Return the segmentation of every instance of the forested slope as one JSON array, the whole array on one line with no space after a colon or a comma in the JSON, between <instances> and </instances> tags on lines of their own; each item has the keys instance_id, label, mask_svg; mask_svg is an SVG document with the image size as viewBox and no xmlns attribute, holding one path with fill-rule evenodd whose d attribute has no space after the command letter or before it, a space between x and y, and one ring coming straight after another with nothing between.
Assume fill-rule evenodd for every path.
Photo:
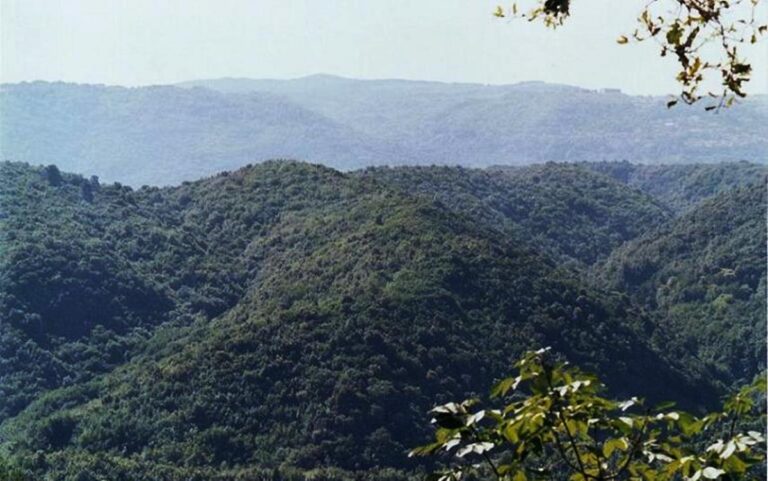
<instances>
[{"instance_id":1,"label":"forested slope","mask_svg":"<svg viewBox=\"0 0 768 481\"><path fill-rule=\"evenodd\" d=\"M269 162L170 188L131 188L19 163L0 163L0 313L0 388L0 448L36 477L66 480L114 479L205 480L326 478L331 479L402 479L420 468L404 454L427 435L424 413L436 402L476 395L509 371L509 364L522 350L546 345L602 376L617 393L675 400L692 409L713 405L725 383L755 374L760 346L752 321L736 322L759 302L766 254L756 248L764 192L757 186L724 194L679 217L661 200L582 166L556 164L486 171L443 167L375 169L349 173L297 162ZM712 289L693 261L699 255L734 273L705 305L655 301L656 284L677 275L680 290ZM688 345L712 314L730 347ZM641 277L621 277L635 259L650 266Z\"/></svg>"},{"instance_id":2,"label":"forested slope","mask_svg":"<svg viewBox=\"0 0 768 481\"><path fill-rule=\"evenodd\" d=\"M133 345L136 336L145 337L144 330L172 319L177 324L190 324L195 317L211 318L231 308L244 293L258 260L244 254L249 243L287 212L357 194L364 187L344 181L339 173L318 167L294 168L292 164L265 164L244 188L242 173L169 189L147 188L135 191L122 185L100 185L96 180L59 172L56 168L31 168L22 164L4 163L0 165L0 243L0 309L7 314L0 328L6 341L2 343L3 361L12 374L0 375L0 388L5 395L0 406L1 415L13 414L42 390L77 381L93 373L108 370L125 360L126 343Z\"/></svg>"},{"instance_id":3,"label":"forested slope","mask_svg":"<svg viewBox=\"0 0 768 481\"><path fill-rule=\"evenodd\" d=\"M657 313L663 325L664 350L681 358L698 359L707 363L714 376L728 382L749 380L757 370L765 368L766 344L765 334L766 276L766 189L763 183L726 192L709 199L679 218L658 228L616 250L598 272L607 286L625 292L647 309Z\"/></svg>"},{"instance_id":4,"label":"forested slope","mask_svg":"<svg viewBox=\"0 0 768 481\"><path fill-rule=\"evenodd\" d=\"M747 162L727 162L708 164L666 165L642 165L624 162L590 162L578 163L583 167L608 175L628 185L651 195L678 214L682 213L696 206L703 200L738 187L752 185L764 185L768 174L768 166L760 165Z\"/></svg>"},{"instance_id":5,"label":"forested slope","mask_svg":"<svg viewBox=\"0 0 768 481\"><path fill-rule=\"evenodd\" d=\"M438 200L453 211L481 220L488 225L505 232L513 232L528 242L546 250L559 260L588 265L605 256L624 242L672 217L671 210L659 201L604 175L597 174L582 166L568 164L549 163L521 168L499 168L484 170L441 167L409 167L366 169L358 174L382 182L408 193Z\"/></svg>"}]
</instances>

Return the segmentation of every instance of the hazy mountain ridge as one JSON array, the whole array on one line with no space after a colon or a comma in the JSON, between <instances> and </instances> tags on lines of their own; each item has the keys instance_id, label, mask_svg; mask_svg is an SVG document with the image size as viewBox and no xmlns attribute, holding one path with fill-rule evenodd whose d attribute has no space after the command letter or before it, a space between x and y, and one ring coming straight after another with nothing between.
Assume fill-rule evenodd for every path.
<instances>
[{"instance_id":1,"label":"hazy mountain ridge","mask_svg":"<svg viewBox=\"0 0 768 481\"><path fill-rule=\"evenodd\" d=\"M477 393L508 370L508 362L522 349L547 344L599 373L619 392L676 399L690 406L714 401L721 391L705 378L718 370L722 380L748 377L757 366L738 360L754 342L738 317L757 303L764 280L752 279L766 262L755 227L762 186L751 164L735 164L732 179L676 172L736 188L708 187L701 192L723 192L680 217L662 199L678 200L668 192L655 198L584 165L551 164L514 169L411 168L373 169L349 173L293 162L270 162L171 188L130 189L40 167L0 163L0 307L16 314L0 324L0 390L20 395L4 400L0 442L21 456L27 469L65 479L112 477L212 480L302 478L309 469L345 469L326 475L331 479L402 479L411 475L404 451L424 439L423 412L434 403ZM699 289L697 280L685 274L688 260L714 252L738 263L737 278L750 279L721 285L732 296L717 316L729 345L712 344L700 352L670 336L664 323L675 314L644 296L656 287L615 284L609 267L592 287L586 281L591 263L606 256L611 267L649 249L659 253L658 265L677 270L682 288ZM156 315L133 317L119 307L91 320L88 309L51 309L62 299L103 285L102 299L136 303L128 294L143 283L166 300ZM560 234L570 210L594 247L564 257L575 241ZM675 249L653 247L682 230L705 243L673 243ZM683 340L702 328L695 323L677 324ZM688 307L688 314L703 323L710 310ZM684 349L688 356L678 361L660 348ZM731 215L736 206L751 206L740 216ZM520 201L532 207L518 213L513 209ZM66 260L70 253L82 260L74 265ZM115 283L99 283L101 276L114 277ZM566 271L561 261L573 257Z\"/></svg>"},{"instance_id":2,"label":"hazy mountain ridge","mask_svg":"<svg viewBox=\"0 0 768 481\"><path fill-rule=\"evenodd\" d=\"M0 85L0 157L5 160L57 165L63 169L134 185L170 185L272 158L297 158L345 170L374 165L463 165L467 166L516 165L548 161L591 161L628 159L640 163L674 163L737 161L766 162L768 158L768 101L762 96L751 97L733 109L711 115L696 106L665 109L661 98L631 96L535 82L502 86L393 80L367 81L325 76L315 76L292 80L204 80L169 86L128 88L41 82Z\"/></svg>"},{"instance_id":3,"label":"hazy mountain ridge","mask_svg":"<svg viewBox=\"0 0 768 481\"><path fill-rule=\"evenodd\" d=\"M0 156L5 159L41 164L55 164L67 171L95 174L104 179L134 185L171 185L239 167L248 163L276 158L320 158L340 169L350 169L402 156L385 143L277 96L268 93L226 94L204 89L188 90L170 86L131 88L36 82L0 86Z\"/></svg>"},{"instance_id":4,"label":"hazy mountain ridge","mask_svg":"<svg viewBox=\"0 0 768 481\"><path fill-rule=\"evenodd\" d=\"M661 163L742 160L765 162L768 151L762 119L768 117L768 102L764 96L755 96L739 106L737 116L724 109L718 116L709 115L697 107L663 108L666 98L630 96L612 91L596 91L575 87L534 82L506 85L460 84L395 80L356 80L324 75L289 80L216 79L185 82L182 86L201 86L225 92L271 92L348 125L354 125L373 136L404 142L423 164L433 163L485 166L493 164L520 164L547 161L589 161L629 159L641 163Z\"/></svg>"}]
</instances>

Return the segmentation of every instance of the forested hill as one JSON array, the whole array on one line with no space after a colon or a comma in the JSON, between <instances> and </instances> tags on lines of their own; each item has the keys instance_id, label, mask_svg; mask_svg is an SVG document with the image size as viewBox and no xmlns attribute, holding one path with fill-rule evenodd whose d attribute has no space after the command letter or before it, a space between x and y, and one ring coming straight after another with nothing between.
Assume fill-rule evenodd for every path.
<instances>
[{"instance_id":1,"label":"forested hill","mask_svg":"<svg viewBox=\"0 0 768 481\"><path fill-rule=\"evenodd\" d=\"M355 174L365 178L371 178L408 193L438 200L453 211L465 214L505 232L511 232L548 252L559 261L569 263L575 261L583 266L591 264L607 255L622 243L671 218L673 213L666 204L640 191L630 188L612 178L596 173L577 165L549 163L516 169L497 169L487 170L439 167L412 167L368 169Z\"/></svg>"},{"instance_id":2,"label":"forested hill","mask_svg":"<svg viewBox=\"0 0 768 481\"><path fill-rule=\"evenodd\" d=\"M0 159L58 165L61 169L133 185L171 185L272 158L298 158L346 171L373 165L518 165L550 161L610 161L626 159L641 163L661 163L745 161L761 163L768 161L768 97L753 96L735 108L713 115L696 106L664 109L665 98L627 96L617 92L600 92L565 86L535 83L496 86L405 81L367 81L315 75L303 79L278 81L218 80L191 82L180 85L130 88L38 82L0 85Z\"/></svg>"},{"instance_id":3,"label":"forested hill","mask_svg":"<svg viewBox=\"0 0 768 481\"><path fill-rule=\"evenodd\" d=\"M623 183L647 193L656 198L675 213L680 214L696 206L703 200L734 189L741 186L754 185L764 185L768 170L768 166L752 164L747 162L729 163L673 165L641 165L624 162L590 162L580 163L580 166L608 175Z\"/></svg>"},{"instance_id":4,"label":"forested hill","mask_svg":"<svg viewBox=\"0 0 768 481\"><path fill-rule=\"evenodd\" d=\"M375 169L347 173L303 163L276 160L174 187L133 189L45 167L0 163L0 314L0 448L37 479L86 480L108 479L205 480L278 479L406 479L424 467L404 454L426 438L425 412L435 403L479 394L511 368L509 364L522 350L546 345L602 376L617 393L675 400L694 410L712 406L730 381L748 378L763 366L753 326L741 317L763 299L765 254L754 226L762 220L763 180L744 176L730 189L678 215L673 206L614 177L579 165L549 164L516 169L480 170L447 167ZM713 314L725 343L706 343L699 332ZM625 262L653 257L643 276L622 277ZM662 303L649 297L670 275L677 279ZM712 257L712 267L700 274L690 259ZM737 206L751 206L735 216Z\"/></svg>"},{"instance_id":5,"label":"forested hill","mask_svg":"<svg viewBox=\"0 0 768 481\"><path fill-rule=\"evenodd\" d=\"M667 352L675 352L679 358L699 358L711 368L710 376L732 382L749 380L759 368L765 366L766 350L766 267L766 187L764 183L725 192L705 201L678 219L667 223L616 250L598 271L604 284L627 293L641 305L658 313L664 324L665 333L661 338Z\"/></svg>"}]
</instances>

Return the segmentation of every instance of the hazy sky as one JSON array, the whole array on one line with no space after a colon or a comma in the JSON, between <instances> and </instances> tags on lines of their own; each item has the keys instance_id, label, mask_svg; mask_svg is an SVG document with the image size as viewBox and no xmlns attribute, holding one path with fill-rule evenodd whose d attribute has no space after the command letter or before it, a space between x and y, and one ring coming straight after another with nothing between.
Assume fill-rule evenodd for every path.
<instances>
[{"instance_id":1,"label":"hazy sky","mask_svg":"<svg viewBox=\"0 0 768 481\"><path fill-rule=\"evenodd\" d=\"M499 0L12 0L0 0L0 82L13 82L38 79L128 85L161 84L200 78L222 77L289 78L322 72L358 78L397 78L490 83L512 83L527 80L541 80L590 87L619 87L630 93L659 94L676 91L673 58L661 59L654 44L621 46L614 41L620 34L630 32L644 0L575 0L569 25L553 33L539 25L495 19L491 14ZM768 91L768 42L763 42L751 55L755 73L750 92Z\"/></svg>"}]
</instances>

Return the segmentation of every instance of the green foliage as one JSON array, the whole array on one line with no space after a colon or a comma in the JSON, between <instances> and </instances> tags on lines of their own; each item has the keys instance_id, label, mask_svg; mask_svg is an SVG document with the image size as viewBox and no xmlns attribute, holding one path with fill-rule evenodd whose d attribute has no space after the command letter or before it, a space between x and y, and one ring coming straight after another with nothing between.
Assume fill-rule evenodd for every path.
<instances>
[{"instance_id":1,"label":"green foliage","mask_svg":"<svg viewBox=\"0 0 768 481\"><path fill-rule=\"evenodd\" d=\"M131 358L146 341L153 328L168 321L179 327L215 317L230 308L239 300L258 261L245 248L284 212L348 196L360 190L353 185L344 193L334 181L338 174L330 170L275 163L260 167L266 181L240 173L211 179L203 184L190 184L167 190L148 188L135 191L117 184L101 186L96 181L65 174L56 187L47 182L49 167L38 169L21 164L4 163L0 167L0 311L6 313L0 326L0 350L3 370L0 379L0 419L16 413L39 394L50 388L87 381L92 375L107 372ZM82 196L81 185L90 184L94 197L90 202ZM325 185L310 189L309 184L324 177Z\"/></svg>"},{"instance_id":2,"label":"green foliage","mask_svg":"<svg viewBox=\"0 0 768 481\"><path fill-rule=\"evenodd\" d=\"M644 391L651 399L672 398L693 411L713 405L719 394L695 349L664 351L672 343L659 307L645 303L633 287L619 293L608 275L589 278L607 260L649 229L673 229L680 222L664 202L581 166L551 164L520 169L398 168L348 173L295 162L270 162L175 187L134 189L63 173L57 186L49 183L45 169L12 163L0 163L0 313L0 375L0 438L3 448L32 479L222 479L403 479L418 473L419 463L403 461L402 453L427 434L419 416L434 402L476 396L521 353L538 345L549 345L608 380L616 397ZM722 321L722 338L748 336L737 321L755 297L738 289L713 290L709 302ZM733 230L733 243L748 238L756 211L751 208L741 217L717 208L700 235L690 222L692 239ZM744 273L758 273L765 260L758 251L737 249L730 256ZM673 266L701 254L705 241L663 252L662 262ZM728 379L751 377L760 366L751 357L732 374L723 363ZM698 330L706 312L692 310L691 322L681 328ZM722 197L750 205L738 190Z\"/></svg>"},{"instance_id":3,"label":"green foliage","mask_svg":"<svg viewBox=\"0 0 768 481\"><path fill-rule=\"evenodd\" d=\"M765 368L766 345L764 308L766 304L765 248L766 244L765 217L766 196L764 185L755 184L723 193L702 202L697 208L617 249L597 271L602 283L612 288L626 292L640 305L657 314L663 327L658 333L657 341L663 350L681 358L690 364L701 362L711 371L709 375L730 384L747 382L759 370Z\"/></svg>"},{"instance_id":4,"label":"green foliage","mask_svg":"<svg viewBox=\"0 0 768 481\"><path fill-rule=\"evenodd\" d=\"M360 175L372 178L406 192L420 194L428 198L437 199L452 210L476 218L482 219L485 223L516 237L522 242L534 243L560 261L590 264L606 256L622 243L663 222L671 217L666 207L651 197L627 188L619 182L576 165L549 163L525 168L501 168L480 170L440 167L379 168L362 171Z\"/></svg>"},{"instance_id":5,"label":"green foliage","mask_svg":"<svg viewBox=\"0 0 768 481\"><path fill-rule=\"evenodd\" d=\"M328 465L354 470L402 466L400 454L425 433L415 420L432 399L471 394L508 363L510 352L520 352L535 339L554 343L574 357L593 364L613 379L639 379L622 356L643 361L671 383L682 386L687 382L635 337L618 308L608 305L597 293L582 289L564 273L549 276L547 260L503 242L501 238L422 202L372 197L335 212L296 214L280 223L253 251L267 260L260 270L260 283L232 310L159 359L139 359L99 384L96 396L73 393L55 402L43 399L8 426L22 453L33 453L50 445L35 432L48 432L49 419L65 414L76 419L76 428L68 444L45 455L45 470L74 471L72 464L58 465L56 459L69 459L69 453L110 453L162 465L171 463L189 470L224 464L242 468L254 464L275 467L283 463L306 469Z\"/></svg>"},{"instance_id":6,"label":"green foliage","mask_svg":"<svg viewBox=\"0 0 768 481\"><path fill-rule=\"evenodd\" d=\"M519 375L498 382L490 393L499 407L479 409L475 400L440 405L431 410L436 431L435 442L412 450L411 457L443 453L452 454L462 463L427 478L445 481L457 480L477 470L482 476L511 481L565 479L573 481L644 480L755 479L764 473L765 445L764 431L766 379L764 374L732 396L723 404L723 411L699 417L666 405L649 408L637 397L618 402L603 396L604 388L595 377L557 359L548 349L526 353L515 365Z\"/></svg>"},{"instance_id":7,"label":"green foliage","mask_svg":"<svg viewBox=\"0 0 768 481\"><path fill-rule=\"evenodd\" d=\"M768 176L768 167L745 162L677 165L646 165L634 164L625 162L592 162L578 164L584 167L610 176L623 183L647 193L660 201L678 215L695 207L702 201L713 196L741 187L752 185L764 185Z\"/></svg>"},{"instance_id":8,"label":"green foliage","mask_svg":"<svg viewBox=\"0 0 768 481\"><path fill-rule=\"evenodd\" d=\"M0 454L0 481L25 481L26 477L21 469L12 465L11 463Z\"/></svg>"}]
</instances>

